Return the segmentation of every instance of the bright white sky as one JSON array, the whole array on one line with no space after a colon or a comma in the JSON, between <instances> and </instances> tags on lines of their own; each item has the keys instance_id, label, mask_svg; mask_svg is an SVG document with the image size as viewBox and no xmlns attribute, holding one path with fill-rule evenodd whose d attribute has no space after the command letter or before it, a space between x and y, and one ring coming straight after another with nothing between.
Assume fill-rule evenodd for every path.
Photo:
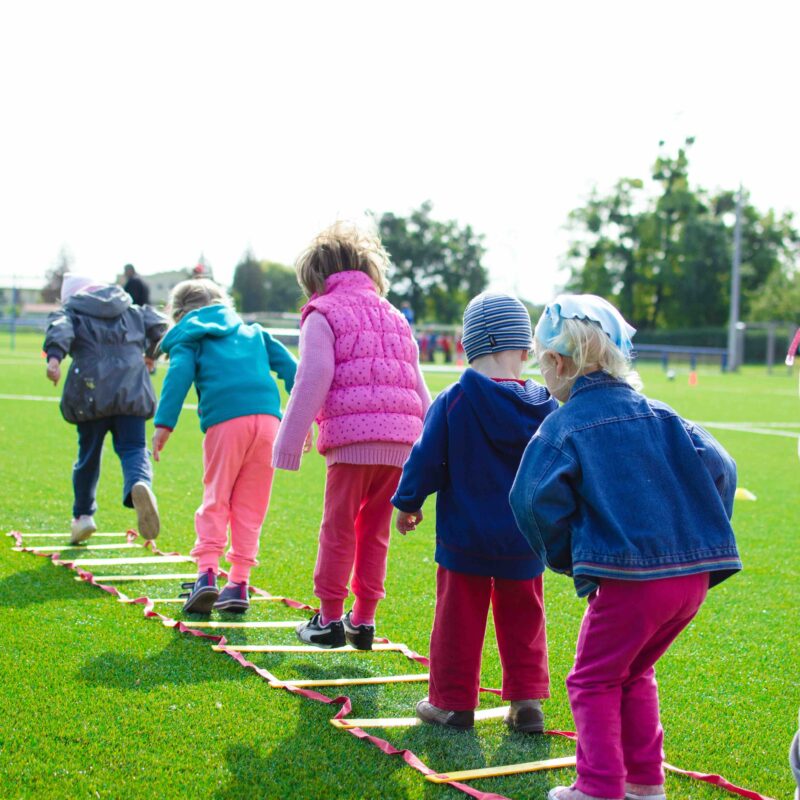
<instances>
[{"instance_id":1,"label":"bright white sky","mask_svg":"<svg viewBox=\"0 0 800 800\"><path fill-rule=\"evenodd\" d=\"M134 3L24 0L0 8L0 275L42 276L65 246L73 253L76 269L110 281L129 260L142 274L193 265L202 251L224 283L246 247L260 258L290 262L314 233L339 217L355 218L366 209L404 214L428 198L440 218L455 218L485 234L493 285L541 302L552 296L566 240L562 225L595 184L604 191L622 176L647 177L662 137L673 152L687 134L698 137L691 154L693 181L709 188L735 188L741 178L758 207L799 210L798 4L775 2L571 2L567 3L469 2L229 2L138 0Z\"/></svg>"}]
</instances>

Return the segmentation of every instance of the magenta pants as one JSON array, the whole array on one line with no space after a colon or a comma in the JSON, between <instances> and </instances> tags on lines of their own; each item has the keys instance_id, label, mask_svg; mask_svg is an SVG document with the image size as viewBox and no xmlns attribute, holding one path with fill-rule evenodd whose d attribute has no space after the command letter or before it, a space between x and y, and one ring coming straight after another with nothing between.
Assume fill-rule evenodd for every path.
<instances>
[{"instance_id":1,"label":"magenta pants","mask_svg":"<svg viewBox=\"0 0 800 800\"><path fill-rule=\"evenodd\" d=\"M566 680L569 698L578 736L576 787L588 795L605 798L624 798L624 782L656 786L663 783L663 730L660 722L658 694L654 665L693 618L705 599L708 588L708 573L646 581L603 579L597 592L590 596L578 638L575 663Z\"/></svg>"},{"instance_id":2,"label":"magenta pants","mask_svg":"<svg viewBox=\"0 0 800 800\"><path fill-rule=\"evenodd\" d=\"M489 608L491 602L503 674L502 697L507 700L544 699L550 695L542 577L525 580L511 580L462 573L439 566L437 573L437 591L435 615L430 646L430 669L429 700L434 706L453 711L473 710L478 705L481 659Z\"/></svg>"},{"instance_id":3,"label":"magenta pants","mask_svg":"<svg viewBox=\"0 0 800 800\"><path fill-rule=\"evenodd\" d=\"M201 573L210 568L217 574L219 570L219 561L228 542L228 530L230 526L230 547L226 556L231 565L229 580L237 583L248 582L251 568L256 565L261 530L268 508L274 471L272 467L272 448L280 422L275 416L261 414L234 418L210 427L206 432L203 444L204 470L204 489L202 503L195 515L196 543L190 554L196 559Z\"/></svg>"},{"instance_id":4,"label":"magenta pants","mask_svg":"<svg viewBox=\"0 0 800 800\"><path fill-rule=\"evenodd\" d=\"M390 501L399 483L401 469L393 466L337 463L330 466L327 471L323 516L320 532L318 554L314 575L314 593L322 602L323 617L332 618L340 616L342 603L349 593L348 583L352 573L352 589L356 598L368 601L367 608L374 610L377 601L385 597L384 584L390 537L390 527L393 508Z\"/></svg>"}]
</instances>

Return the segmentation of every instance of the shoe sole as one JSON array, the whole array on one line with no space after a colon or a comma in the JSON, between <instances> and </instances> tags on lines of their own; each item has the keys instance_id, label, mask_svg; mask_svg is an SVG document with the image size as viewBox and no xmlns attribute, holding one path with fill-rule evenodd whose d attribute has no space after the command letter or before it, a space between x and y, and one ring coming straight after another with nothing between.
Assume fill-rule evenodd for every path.
<instances>
[{"instance_id":1,"label":"shoe sole","mask_svg":"<svg viewBox=\"0 0 800 800\"><path fill-rule=\"evenodd\" d=\"M213 587L204 587L196 592L184 605L182 609L183 613L206 614L210 614L219 595L219 591Z\"/></svg>"},{"instance_id":2,"label":"shoe sole","mask_svg":"<svg viewBox=\"0 0 800 800\"><path fill-rule=\"evenodd\" d=\"M353 633L345 629L346 642L356 649L364 651L371 651L374 638L374 634L357 632Z\"/></svg>"},{"instance_id":3,"label":"shoe sole","mask_svg":"<svg viewBox=\"0 0 800 800\"><path fill-rule=\"evenodd\" d=\"M213 608L218 611L226 611L232 613L244 613L248 610L250 605L249 602L234 599L221 602L215 602Z\"/></svg>"},{"instance_id":4,"label":"shoe sole","mask_svg":"<svg viewBox=\"0 0 800 800\"><path fill-rule=\"evenodd\" d=\"M131 499L137 514L137 526L139 534L144 538L150 540L156 539L160 531L160 520L155 497L150 487L143 483L137 483L131 489Z\"/></svg>"},{"instance_id":5,"label":"shoe sole","mask_svg":"<svg viewBox=\"0 0 800 800\"><path fill-rule=\"evenodd\" d=\"M535 734L540 734L544 733L545 727L544 725L537 725L519 726L508 720L503 719L506 725L512 732Z\"/></svg>"},{"instance_id":6,"label":"shoe sole","mask_svg":"<svg viewBox=\"0 0 800 800\"><path fill-rule=\"evenodd\" d=\"M416 714L417 718L421 720L423 723L460 731L466 731L474 728L474 723L470 724L457 724L428 719Z\"/></svg>"},{"instance_id":7,"label":"shoe sole","mask_svg":"<svg viewBox=\"0 0 800 800\"><path fill-rule=\"evenodd\" d=\"M97 526L92 526L76 534L72 535L70 539L70 545L78 545L88 540L97 530Z\"/></svg>"}]
</instances>

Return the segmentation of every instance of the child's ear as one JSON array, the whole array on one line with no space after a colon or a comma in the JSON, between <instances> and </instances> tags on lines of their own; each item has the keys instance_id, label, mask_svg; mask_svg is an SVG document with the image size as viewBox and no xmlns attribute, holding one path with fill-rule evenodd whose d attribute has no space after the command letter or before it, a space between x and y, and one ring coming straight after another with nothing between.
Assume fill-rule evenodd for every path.
<instances>
[{"instance_id":1,"label":"child's ear","mask_svg":"<svg viewBox=\"0 0 800 800\"><path fill-rule=\"evenodd\" d=\"M564 356L556 352L552 352L551 355L553 359L556 369L556 377L562 377L564 372L566 363Z\"/></svg>"}]
</instances>

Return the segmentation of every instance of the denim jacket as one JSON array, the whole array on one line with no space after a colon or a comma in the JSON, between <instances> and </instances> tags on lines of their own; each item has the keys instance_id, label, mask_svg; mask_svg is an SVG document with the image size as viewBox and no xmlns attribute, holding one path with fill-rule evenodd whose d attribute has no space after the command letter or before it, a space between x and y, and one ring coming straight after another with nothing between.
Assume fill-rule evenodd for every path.
<instances>
[{"instance_id":1,"label":"denim jacket","mask_svg":"<svg viewBox=\"0 0 800 800\"><path fill-rule=\"evenodd\" d=\"M683 419L666 404L646 398L624 382L600 371L578 378L567 403L546 418L527 447L510 494L510 502L519 527L535 551L552 570L572 576L579 596L586 596L597 588L597 578L645 580L708 572L710 587L742 569L730 521L736 484L736 464L714 438L699 426Z\"/></svg>"}]
</instances>

